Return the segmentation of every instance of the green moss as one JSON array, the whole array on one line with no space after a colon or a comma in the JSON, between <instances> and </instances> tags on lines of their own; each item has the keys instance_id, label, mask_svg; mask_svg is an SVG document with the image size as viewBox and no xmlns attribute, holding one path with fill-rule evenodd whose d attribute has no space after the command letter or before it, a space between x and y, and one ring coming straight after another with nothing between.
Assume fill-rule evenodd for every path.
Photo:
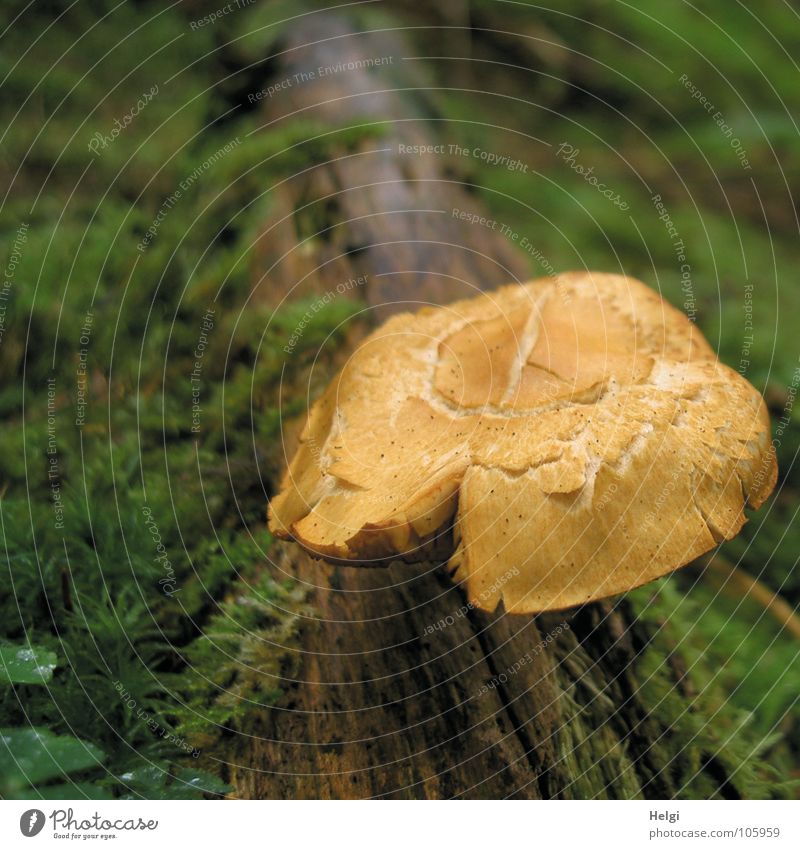
<instances>
[{"instance_id":1,"label":"green moss","mask_svg":"<svg viewBox=\"0 0 800 849\"><path fill-rule=\"evenodd\" d=\"M680 798L769 798L790 796L797 787L786 781L793 758L792 715L794 700L789 694L797 691L798 679L791 647L775 641L777 629L754 604L734 605L707 586L695 586L690 593L680 591L674 577L633 592L630 597L650 638L636 668L640 696L661 730L655 743Z\"/></svg>"},{"instance_id":2,"label":"green moss","mask_svg":"<svg viewBox=\"0 0 800 849\"><path fill-rule=\"evenodd\" d=\"M282 693L283 681L292 679L299 666L297 632L302 620L312 615L305 603L305 590L291 582L278 583L263 574L254 580L234 588L228 599L220 604L205 626L204 633L182 651L187 667L179 682L180 707L176 712L180 731L205 749L216 746L223 731L241 729L244 718L277 702Z\"/></svg>"}]
</instances>

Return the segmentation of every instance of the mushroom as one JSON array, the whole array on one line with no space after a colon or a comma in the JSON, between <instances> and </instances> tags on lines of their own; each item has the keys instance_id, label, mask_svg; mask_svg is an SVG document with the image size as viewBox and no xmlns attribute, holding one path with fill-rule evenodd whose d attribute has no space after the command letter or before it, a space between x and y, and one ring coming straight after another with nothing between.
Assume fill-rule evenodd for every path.
<instances>
[{"instance_id":1,"label":"mushroom","mask_svg":"<svg viewBox=\"0 0 800 849\"><path fill-rule=\"evenodd\" d=\"M696 326L644 284L626 276L576 272L505 287L469 300L394 316L365 339L311 410L297 450L269 512L270 529L279 537L292 538L317 557L364 566L395 560L446 560L455 580L464 584L470 604L492 612L502 600L507 612L530 613L570 607L626 591L671 572L738 533L745 521L744 506L759 507L775 485L777 469L766 407L759 393L740 375L720 362Z\"/></svg>"}]
</instances>

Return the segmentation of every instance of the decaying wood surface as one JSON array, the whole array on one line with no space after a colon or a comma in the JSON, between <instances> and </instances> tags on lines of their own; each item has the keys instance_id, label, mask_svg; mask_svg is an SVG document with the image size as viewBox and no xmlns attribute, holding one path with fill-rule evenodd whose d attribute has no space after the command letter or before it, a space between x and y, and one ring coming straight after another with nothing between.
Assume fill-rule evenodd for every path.
<instances>
[{"instance_id":1,"label":"decaying wood surface","mask_svg":"<svg viewBox=\"0 0 800 849\"><path fill-rule=\"evenodd\" d=\"M266 101L264 128L279 128L289 119L304 119L334 144L338 129L360 126L370 133L360 141L340 145L325 163L309 163L300 174L273 191L275 206L261 239L254 298L267 303L332 291L340 282L367 275L369 284L346 291L345 296L361 299L370 307L370 319L377 322L393 312L475 296L479 291L531 276L523 258L494 228L478 223L467 225L452 213L456 210L482 215L494 222L461 175L451 170L453 159L446 153L415 154L401 151L439 141L430 134L431 110L421 99L428 84L414 64L403 59L413 53L395 35L383 33L356 35L335 16L315 16L313 21L297 27L280 56L272 81L297 80L300 74L376 59L388 63L326 74L306 82L295 82Z\"/></svg>"},{"instance_id":2,"label":"decaying wood surface","mask_svg":"<svg viewBox=\"0 0 800 849\"><path fill-rule=\"evenodd\" d=\"M677 790L657 740L665 731L640 703L636 658L647 640L624 603L600 602L570 612L537 617L486 614L465 608L465 598L439 565L394 565L384 570L333 566L312 560L292 544L280 544L272 571L304 582L318 619L303 626L300 649L279 705L260 714L231 757L231 777L239 796L249 798L437 798L670 797ZM270 303L335 289L339 282L366 274L367 283L346 294L365 300L372 321L411 302L441 303L532 274L496 230L456 221L451 209L482 210L476 197L460 185L446 158L399 156L398 144L433 144L431 113L413 89L426 86L403 56L412 55L395 34L352 34L344 21L331 15L295 26L274 66L275 79L366 57L393 56L391 64L333 74L277 93L266 103L265 122L273 127L299 112L315 123L333 128L388 117L383 134L337 149L339 158L315 166L281 186L266 230L254 282L255 297Z\"/></svg>"}]
</instances>

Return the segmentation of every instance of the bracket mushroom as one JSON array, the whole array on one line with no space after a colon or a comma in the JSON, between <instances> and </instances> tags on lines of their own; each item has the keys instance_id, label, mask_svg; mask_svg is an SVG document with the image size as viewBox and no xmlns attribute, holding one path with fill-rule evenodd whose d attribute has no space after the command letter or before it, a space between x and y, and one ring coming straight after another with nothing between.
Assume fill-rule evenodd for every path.
<instances>
[{"instance_id":1,"label":"bracket mushroom","mask_svg":"<svg viewBox=\"0 0 800 849\"><path fill-rule=\"evenodd\" d=\"M269 511L269 526L278 537L292 538L315 556L356 565L384 565L393 560L446 560L455 580L464 584L470 603L491 612L502 601L507 612L532 613L570 607L630 590L679 568L739 532L745 521L744 508L760 506L776 484L777 468L766 407L760 395L743 377L720 362L695 325L639 280L617 275L574 272L499 289L472 299L394 316L364 340L310 412L297 449Z\"/></svg>"}]
</instances>

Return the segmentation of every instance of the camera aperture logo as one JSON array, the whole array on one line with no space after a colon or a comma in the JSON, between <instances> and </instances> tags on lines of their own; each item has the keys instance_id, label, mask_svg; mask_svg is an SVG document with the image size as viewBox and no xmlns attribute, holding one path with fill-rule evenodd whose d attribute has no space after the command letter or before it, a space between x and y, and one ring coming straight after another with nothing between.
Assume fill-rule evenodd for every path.
<instances>
[{"instance_id":1,"label":"camera aperture logo","mask_svg":"<svg viewBox=\"0 0 800 849\"><path fill-rule=\"evenodd\" d=\"M20 818L20 830L23 835L27 837L32 837L38 835L45 825L45 815L40 809L31 809L24 812Z\"/></svg>"},{"instance_id":2,"label":"camera aperture logo","mask_svg":"<svg viewBox=\"0 0 800 849\"><path fill-rule=\"evenodd\" d=\"M55 809L47 817L40 809L29 809L20 816L20 832L27 837L37 836L43 829L47 820L51 820L53 837L65 839L84 839L91 838L107 840L117 838L116 832L145 831L154 831L160 825L158 820L145 820L140 817L109 819L95 811L91 816L84 818L76 817L73 808Z\"/></svg>"}]
</instances>

